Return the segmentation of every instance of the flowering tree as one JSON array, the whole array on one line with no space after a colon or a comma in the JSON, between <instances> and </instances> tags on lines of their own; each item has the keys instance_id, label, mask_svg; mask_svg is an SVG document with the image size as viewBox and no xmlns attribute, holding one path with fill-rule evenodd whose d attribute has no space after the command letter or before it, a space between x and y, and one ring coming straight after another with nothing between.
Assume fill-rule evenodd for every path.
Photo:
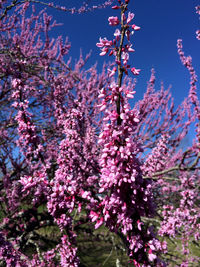
<instances>
[{"instance_id":1,"label":"flowering tree","mask_svg":"<svg viewBox=\"0 0 200 267\"><path fill-rule=\"evenodd\" d=\"M179 265L186 266L199 260L189 253L191 243L197 246L200 237L199 206L199 183L200 109L196 85L197 80L191 57L186 57L183 52L182 41L178 39L178 51L181 61L191 74L190 89L188 96L176 110L170 92L162 87L159 91L154 91L155 73L153 69L144 97L132 109L128 101L135 95L134 75L139 75L140 70L129 64L129 54L134 52L131 42L132 34L141 28L133 23L134 14L128 11L129 0L118 1L111 7L116 14L108 18L109 25L114 28L114 39L100 38L97 44L101 51L100 56L108 55L114 57L113 63L103 67L102 73L98 74L95 65L84 71L84 67L89 55L84 59L82 55L73 68L67 57L70 47L68 40L58 36L56 40L49 38L49 31L57 25L43 10L38 14L30 3L35 1L14 1L9 5L3 0L2 7L0 45L0 73L1 77L0 90L0 142L1 146L0 157L1 222L0 227L0 261L6 266L84 266L81 256L80 235L92 238L92 234L102 229L107 229L113 234L109 236L110 246L114 246L112 237L116 236L129 258L130 265L139 266L166 266L173 260ZM196 136L192 145L185 150L181 149L181 142L196 122ZM166 248L171 239L182 246L184 256L181 261ZM15 11L10 17L7 13L10 9L15 7ZM48 235L49 231L55 233L55 237ZM121 263L117 257L116 265ZM26 14L32 9L31 16ZM112 2L107 1L104 6Z\"/></svg>"}]
</instances>

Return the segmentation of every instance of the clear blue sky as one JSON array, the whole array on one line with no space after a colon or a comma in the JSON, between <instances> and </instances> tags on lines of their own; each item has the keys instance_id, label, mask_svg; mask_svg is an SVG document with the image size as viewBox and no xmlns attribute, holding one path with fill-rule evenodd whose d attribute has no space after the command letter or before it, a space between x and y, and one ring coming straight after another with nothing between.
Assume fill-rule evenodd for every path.
<instances>
[{"instance_id":1,"label":"clear blue sky","mask_svg":"<svg viewBox=\"0 0 200 267\"><path fill-rule=\"evenodd\" d=\"M138 78L136 99L141 98L146 87L146 83L149 78L151 67L155 68L157 80L157 88L159 88L160 82L163 81L166 88L170 85L173 86L171 90L176 100L177 105L187 94L189 87L189 76L187 70L182 66L177 52L176 43L179 38L183 39L184 50L186 55L191 55L193 59L193 63L198 76L200 76L200 42L196 38L195 30L200 29L200 21L195 9L200 2L195 0L130 0L129 9L135 14L134 23L142 28L140 31L136 32L132 39L133 47L136 51L131 59L131 64L136 67L142 69L142 71ZM92 56L88 64L98 63L99 70L104 61L111 59L107 56L99 57L99 49L95 46L101 36L112 40L115 27L108 26L108 17L118 15L119 11L113 10L109 6L108 8L78 15L78 14L71 15L71 14L55 10L48 8L47 11L59 22L63 23L63 26L56 28L56 35L64 35L68 36L72 46L70 54L73 59L78 58L81 48L84 55L92 49ZM67 7L80 6L80 0L62 0L60 1L54 1L61 5L65 5ZM104 1L90 0L91 5Z\"/></svg>"}]
</instances>

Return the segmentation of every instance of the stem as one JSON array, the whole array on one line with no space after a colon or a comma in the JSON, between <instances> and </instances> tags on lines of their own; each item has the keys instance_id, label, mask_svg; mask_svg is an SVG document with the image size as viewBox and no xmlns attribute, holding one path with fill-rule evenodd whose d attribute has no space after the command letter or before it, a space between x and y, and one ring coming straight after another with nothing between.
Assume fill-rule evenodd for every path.
<instances>
[{"instance_id":1,"label":"stem","mask_svg":"<svg viewBox=\"0 0 200 267\"><path fill-rule=\"evenodd\" d=\"M18 0L13 0L11 4L12 5L7 6L2 14L1 13L0 21L6 16L7 16L8 11L15 7L16 6L22 3L21 0L19 3Z\"/></svg>"},{"instance_id":2,"label":"stem","mask_svg":"<svg viewBox=\"0 0 200 267\"><path fill-rule=\"evenodd\" d=\"M122 67L121 66L121 56L123 45L125 34L127 28L125 24L124 26L123 14L125 13L128 4L125 4L121 9L121 36L120 45L117 54L117 61L120 62L120 65L118 65L118 87L120 88L122 84L123 73L124 71ZM120 117L120 113L121 109L120 105L121 99L121 95L119 91L117 102L116 100L116 107L117 113L119 116L117 121L117 125L121 125L122 119Z\"/></svg>"}]
</instances>

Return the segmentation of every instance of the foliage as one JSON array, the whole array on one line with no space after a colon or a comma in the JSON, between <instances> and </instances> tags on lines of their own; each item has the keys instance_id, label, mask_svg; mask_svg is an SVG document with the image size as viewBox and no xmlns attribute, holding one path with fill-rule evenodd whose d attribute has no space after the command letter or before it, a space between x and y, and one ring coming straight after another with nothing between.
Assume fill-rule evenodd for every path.
<instances>
[{"instance_id":1,"label":"foliage","mask_svg":"<svg viewBox=\"0 0 200 267\"><path fill-rule=\"evenodd\" d=\"M159 91L155 90L155 70L152 71L144 97L132 109L128 101L134 97L135 83L132 75L139 75L141 70L129 65L129 54L134 52L131 42L132 35L141 28L133 24L134 14L128 10L129 0L118 0L112 8L113 12L120 13L120 17L112 16L108 18L109 25L116 28L113 39L101 38L97 44L101 51L100 56L108 55L114 58L113 64L103 67L102 72L98 73L95 65L85 71L84 67L89 55L84 59L82 55L74 67L68 56L71 44L60 36L55 40L49 37L49 31L57 25L44 10L37 13L31 3L36 1L1 1L0 38L0 134L0 201L1 208L0 241L0 260L3 266L93 266L122 266L164 266L174 264L185 266L198 264L198 254L190 253L199 247L200 230L199 209L200 107L196 89L197 78L192 63L192 58L184 55L182 41L178 40L178 51L181 61L190 73L190 90L187 98L175 109L170 92L162 87ZM181 144L193 124L197 132L192 145L183 151ZM182 246L182 252L171 255L171 242ZM14 7L16 11L8 16L8 11ZM91 259L90 250L94 251L95 259ZM103 6L113 3L107 0ZM106 254L101 254L103 246ZM115 253L114 260L109 256Z\"/></svg>"}]
</instances>

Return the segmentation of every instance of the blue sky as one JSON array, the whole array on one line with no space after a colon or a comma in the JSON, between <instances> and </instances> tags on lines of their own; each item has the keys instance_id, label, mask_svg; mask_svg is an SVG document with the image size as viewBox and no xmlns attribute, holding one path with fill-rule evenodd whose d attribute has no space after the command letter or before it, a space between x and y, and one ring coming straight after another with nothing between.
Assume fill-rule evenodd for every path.
<instances>
[{"instance_id":1,"label":"blue sky","mask_svg":"<svg viewBox=\"0 0 200 267\"><path fill-rule=\"evenodd\" d=\"M130 62L132 66L142 69L142 71L138 78L136 89L136 99L140 99L145 91L146 83L149 78L151 67L155 68L157 80L157 90L160 86L160 82L163 81L166 88L170 85L173 86L171 90L177 105L186 96L189 89L189 76L187 70L182 66L177 52L176 43L179 38L183 39L184 50L186 55L191 55L193 59L193 63L198 76L200 76L200 63L199 59L200 53L200 42L196 38L196 30L200 28L200 21L195 8L200 2L196 0L170 0L166 1L160 0L130 0L129 9L135 14L134 23L142 28L140 31L136 32L132 39L133 47L136 50ZM76 14L72 15L66 12L59 11L48 8L47 12L53 15L57 22L63 23L63 26L56 28L55 34L58 35L68 36L72 46L70 54L74 60L79 57L81 47L84 55L92 49L92 55L89 64L97 62L100 70L104 61L110 60L109 56L99 57L99 49L95 46L101 36L112 40L115 27L108 26L108 16L117 16L120 12L109 8L83 14ZM59 4L67 7L80 6L80 0L63 0L59 1L53 1ZM103 1L90 0L90 4L95 4Z\"/></svg>"}]
</instances>

